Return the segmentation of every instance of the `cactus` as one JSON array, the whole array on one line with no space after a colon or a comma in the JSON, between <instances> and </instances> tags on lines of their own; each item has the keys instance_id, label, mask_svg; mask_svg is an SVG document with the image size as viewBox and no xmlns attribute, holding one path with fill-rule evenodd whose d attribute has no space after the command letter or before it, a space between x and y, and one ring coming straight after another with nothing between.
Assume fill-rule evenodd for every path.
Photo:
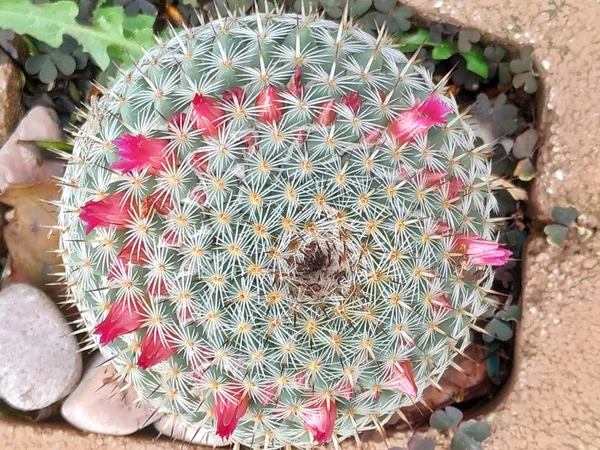
<instances>
[{"instance_id":1,"label":"cactus","mask_svg":"<svg viewBox=\"0 0 600 450\"><path fill-rule=\"evenodd\" d=\"M497 242L496 204L491 187L491 162L486 148L474 148L474 138L442 80L436 84L428 71L395 49L384 29L374 38L344 17L339 25L314 15L272 13L222 18L173 34L168 42L160 41L88 106L86 124L72 133L74 146L64 178L58 226L70 302L78 307L91 349L98 347L143 400L193 433L214 433L239 446L275 448L340 442L365 430L381 429L391 417L421 400L424 389L435 385L471 341L476 319L495 304L489 298L494 266L504 264L511 253Z\"/></svg>"}]
</instances>

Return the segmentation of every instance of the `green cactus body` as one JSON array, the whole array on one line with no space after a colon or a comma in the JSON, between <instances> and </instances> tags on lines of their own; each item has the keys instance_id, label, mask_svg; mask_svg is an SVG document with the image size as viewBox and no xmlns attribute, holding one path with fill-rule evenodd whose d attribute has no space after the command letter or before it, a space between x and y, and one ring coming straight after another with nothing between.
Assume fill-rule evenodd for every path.
<instances>
[{"instance_id":1,"label":"green cactus body","mask_svg":"<svg viewBox=\"0 0 600 450\"><path fill-rule=\"evenodd\" d=\"M495 226L489 218L497 205L489 188L490 164L487 152L473 148L473 135L463 122L456 104L423 68L394 49L389 36L372 37L345 20L339 25L319 18L274 13L219 20L179 33L147 52L134 68L122 74L89 109L88 120L76 134L64 181L59 222L66 282L89 335L90 348L98 347L113 362L120 377L133 385L142 399L187 428L219 434L242 446L274 448L338 442L366 430L379 428L403 408L419 402L425 389L436 383L470 341L473 324L490 306L486 296L494 276L490 266L504 263L509 253L494 242Z\"/></svg>"}]
</instances>

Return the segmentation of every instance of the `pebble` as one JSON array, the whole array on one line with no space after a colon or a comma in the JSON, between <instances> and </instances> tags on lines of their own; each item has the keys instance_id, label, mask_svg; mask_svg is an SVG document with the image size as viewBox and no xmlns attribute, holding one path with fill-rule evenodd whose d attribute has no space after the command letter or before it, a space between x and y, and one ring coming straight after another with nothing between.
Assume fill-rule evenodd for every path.
<instances>
[{"instance_id":1,"label":"pebble","mask_svg":"<svg viewBox=\"0 0 600 450\"><path fill-rule=\"evenodd\" d=\"M123 382L107 382L115 377L115 371L111 363L107 364L105 359L99 352L88 364L84 376L79 385L63 404L61 410L62 417L72 425L84 431L102 434L120 436L132 434L147 425L151 424L159 418L158 414L153 415L154 409L141 402L135 402L137 395L134 390L130 388L123 392Z\"/></svg>"},{"instance_id":2,"label":"pebble","mask_svg":"<svg viewBox=\"0 0 600 450\"><path fill-rule=\"evenodd\" d=\"M13 284L0 292L0 397L11 406L17 409L28 411L44 408L64 398L73 391L81 377L82 369L82 360L75 337L70 334L71 330L55 303L44 293L36 288L25 284Z\"/></svg>"},{"instance_id":3,"label":"pebble","mask_svg":"<svg viewBox=\"0 0 600 450\"><path fill-rule=\"evenodd\" d=\"M19 71L12 62L7 60L0 64L0 147L10 135L16 125L22 113L21 96L21 81Z\"/></svg>"},{"instance_id":4,"label":"pebble","mask_svg":"<svg viewBox=\"0 0 600 450\"><path fill-rule=\"evenodd\" d=\"M194 444L205 445L215 447L224 447L230 445L229 440L222 439L214 434L203 431L199 432L193 428L187 428L179 423L173 424L172 416L168 414L161 416L154 426L162 435L170 437L174 439Z\"/></svg>"},{"instance_id":5,"label":"pebble","mask_svg":"<svg viewBox=\"0 0 600 450\"><path fill-rule=\"evenodd\" d=\"M21 141L36 140L59 141L64 139L62 129L55 111L46 107L38 106L31 109L19 124L14 132L0 150L0 193L10 184L26 184L45 181L54 176L58 176L62 173L64 165L60 161L44 158L36 145L24 143Z\"/></svg>"}]
</instances>

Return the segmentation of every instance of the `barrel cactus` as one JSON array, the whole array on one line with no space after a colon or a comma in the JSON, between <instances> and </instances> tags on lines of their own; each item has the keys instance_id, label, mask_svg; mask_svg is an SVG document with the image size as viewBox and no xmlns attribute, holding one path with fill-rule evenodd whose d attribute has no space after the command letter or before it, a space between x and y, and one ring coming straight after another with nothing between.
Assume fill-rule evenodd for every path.
<instances>
[{"instance_id":1,"label":"barrel cactus","mask_svg":"<svg viewBox=\"0 0 600 450\"><path fill-rule=\"evenodd\" d=\"M380 429L404 408L418 403L471 341L477 319L495 304L489 299L494 267L505 263L511 253L498 243L489 153L473 146L474 138L442 80L436 84L427 70L398 51L384 29L375 38L345 18L339 25L312 14L286 14L275 12L238 17L231 15L176 33L146 53L131 70L124 70L88 107L85 124L73 132L74 149L64 176L58 228L70 301L78 308L91 348L98 347L141 398L190 433L213 433L238 446L275 448L340 442L365 430Z\"/></svg>"}]
</instances>

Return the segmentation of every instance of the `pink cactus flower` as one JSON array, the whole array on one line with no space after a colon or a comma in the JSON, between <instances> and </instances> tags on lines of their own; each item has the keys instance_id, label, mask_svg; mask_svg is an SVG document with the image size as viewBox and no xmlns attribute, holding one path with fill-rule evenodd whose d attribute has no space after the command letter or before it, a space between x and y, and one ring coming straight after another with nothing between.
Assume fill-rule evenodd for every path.
<instances>
[{"instance_id":1,"label":"pink cactus flower","mask_svg":"<svg viewBox=\"0 0 600 450\"><path fill-rule=\"evenodd\" d=\"M286 87L286 91L299 98L303 95L303 88L301 80L302 74L302 67L299 65L297 65L293 75L288 83Z\"/></svg>"},{"instance_id":2,"label":"pink cactus flower","mask_svg":"<svg viewBox=\"0 0 600 450\"><path fill-rule=\"evenodd\" d=\"M374 144L378 142L381 137L382 131L379 129L368 130L364 137L364 142L367 144Z\"/></svg>"},{"instance_id":3,"label":"pink cactus flower","mask_svg":"<svg viewBox=\"0 0 600 450\"><path fill-rule=\"evenodd\" d=\"M304 411L302 419L305 427L312 435L315 441L320 444L324 444L330 441L333 434L337 412L335 402L331 400L332 401L325 401L321 404L308 408Z\"/></svg>"},{"instance_id":4,"label":"pink cactus flower","mask_svg":"<svg viewBox=\"0 0 600 450\"><path fill-rule=\"evenodd\" d=\"M412 365L408 360L395 363L391 376L390 383L393 388L411 397L416 398L418 392L414 377Z\"/></svg>"},{"instance_id":5,"label":"pink cactus flower","mask_svg":"<svg viewBox=\"0 0 600 450\"><path fill-rule=\"evenodd\" d=\"M241 389L235 389L226 394L217 392L213 403L213 411L216 421L216 434L224 439L228 439L234 432L240 419L244 416L248 408L249 398L247 394Z\"/></svg>"},{"instance_id":6,"label":"pink cactus flower","mask_svg":"<svg viewBox=\"0 0 600 450\"><path fill-rule=\"evenodd\" d=\"M140 265L145 264L148 260L148 254L146 248L143 244L137 244L132 240L121 248L114 261L108 275L108 281L112 280L118 277L120 268L124 268L128 264Z\"/></svg>"},{"instance_id":7,"label":"pink cactus flower","mask_svg":"<svg viewBox=\"0 0 600 450\"><path fill-rule=\"evenodd\" d=\"M507 262L512 253L511 251L504 248L505 244L494 241L484 239L476 235L467 233L463 233L455 235L456 243L456 250L464 254L469 259L472 264L477 265L502 266Z\"/></svg>"},{"instance_id":8,"label":"pink cactus flower","mask_svg":"<svg viewBox=\"0 0 600 450\"><path fill-rule=\"evenodd\" d=\"M166 360L172 356L178 351L175 345L169 342L165 342L156 335L158 333L148 332L143 337L140 349L140 354L137 362L138 368L147 369L161 362Z\"/></svg>"},{"instance_id":9,"label":"pink cactus flower","mask_svg":"<svg viewBox=\"0 0 600 450\"><path fill-rule=\"evenodd\" d=\"M284 111L283 112L284 105L280 94L274 86L270 85L259 93L256 100L256 105L258 108L257 117L260 122L267 123L277 122L282 118Z\"/></svg>"},{"instance_id":10,"label":"pink cactus flower","mask_svg":"<svg viewBox=\"0 0 600 450\"><path fill-rule=\"evenodd\" d=\"M363 103L363 102L360 96L356 91L352 91L341 98L341 104L348 106L355 114Z\"/></svg>"},{"instance_id":11,"label":"pink cactus flower","mask_svg":"<svg viewBox=\"0 0 600 450\"><path fill-rule=\"evenodd\" d=\"M168 119L167 123L167 127L172 130L180 130L185 129L186 125L189 119L187 113L176 113Z\"/></svg>"},{"instance_id":12,"label":"pink cactus flower","mask_svg":"<svg viewBox=\"0 0 600 450\"><path fill-rule=\"evenodd\" d=\"M96 228L108 228L112 225L118 229L125 229L130 222L132 215L132 204L126 202L124 193L119 192L107 195L104 199L97 201L91 201L82 206L79 216L86 224L85 230L86 235Z\"/></svg>"},{"instance_id":13,"label":"pink cactus flower","mask_svg":"<svg viewBox=\"0 0 600 450\"><path fill-rule=\"evenodd\" d=\"M409 142L417 136L425 133L432 127L438 125L442 125L446 123L445 117L453 110L448 106L436 95L431 95L422 103L417 99L414 105L411 109L401 112L388 126L388 130L400 143Z\"/></svg>"},{"instance_id":14,"label":"pink cactus flower","mask_svg":"<svg viewBox=\"0 0 600 450\"><path fill-rule=\"evenodd\" d=\"M218 136L219 127L223 125L225 112L219 108L219 104L217 100L200 94L196 94L192 101L192 112L196 129L200 130L200 135L207 137L214 137Z\"/></svg>"},{"instance_id":15,"label":"pink cactus flower","mask_svg":"<svg viewBox=\"0 0 600 450\"><path fill-rule=\"evenodd\" d=\"M446 296L442 294L442 295L438 296L433 303L433 309L436 311L444 310L447 311L453 311L454 309L451 304L449 300Z\"/></svg>"},{"instance_id":16,"label":"pink cactus flower","mask_svg":"<svg viewBox=\"0 0 600 450\"><path fill-rule=\"evenodd\" d=\"M236 100L238 105L243 103L245 99L245 91L240 87L234 87L223 91L222 96L223 101L230 103L235 104Z\"/></svg>"},{"instance_id":17,"label":"pink cactus flower","mask_svg":"<svg viewBox=\"0 0 600 450\"><path fill-rule=\"evenodd\" d=\"M115 152L121 159L111 164L110 169L119 171L124 174L128 174L134 170L140 171L145 169L151 174L157 174L164 168L173 152L167 149L168 141L163 139L155 138L150 138L140 135L132 135L125 132L120 139L113 141L113 144L119 149Z\"/></svg>"},{"instance_id":18,"label":"pink cactus flower","mask_svg":"<svg viewBox=\"0 0 600 450\"><path fill-rule=\"evenodd\" d=\"M107 317L95 327L94 334L100 334L100 345L106 345L113 341L120 336L134 331L140 328L143 324L144 320L144 316L140 313L141 309L137 305L122 300L118 300L111 305Z\"/></svg>"},{"instance_id":19,"label":"pink cactus flower","mask_svg":"<svg viewBox=\"0 0 600 450\"><path fill-rule=\"evenodd\" d=\"M192 199L198 203L199 205L203 205L206 203L207 199L206 192L202 189L198 188L193 191L191 195Z\"/></svg>"},{"instance_id":20,"label":"pink cactus flower","mask_svg":"<svg viewBox=\"0 0 600 450\"><path fill-rule=\"evenodd\" d=\"M320 105L318 113L315 120L319 124L325 126L329 126L335 121L336 117L336 113L334 108L335 102L334 100L330 100Z\"/></svg>"},{"instance_id":21,"label":"pink cactus flower","mask_svg":"<svg viewBox=\"0 0 600 450\"><path fill-rule=\"evenodd\" d=\"M151 212L155 212L161 215L168 215L172 210L174 206L171 197L159 191L149 195L142 201L141 206L141 217L145 218L150 216Z\"/></svg>"},{"instance_id":22,"label":"pink cactus flower","mask_svg":"<svg viewBox=\"0 0 600 450\"><path fill-rule=\"evenodd\" d=\"M254 133L248 132L250 133L247 133L241 138L248 151L251 152L255 150L256 140L256 139L253 134Z\"/></svg>"},{"instance_id":23,"label":"pink cactus flower","mask_svg":"<svg viewBox=\"0 0 600 450\"><path fill-rule=\"evenodd\" d=\"M208 162L209 157L206 153L201 151L197 151L190 156L190 163L193 168L197 171L201 173L207 173L209 166L209 160Z\"/></svg>"}]
</instances>

